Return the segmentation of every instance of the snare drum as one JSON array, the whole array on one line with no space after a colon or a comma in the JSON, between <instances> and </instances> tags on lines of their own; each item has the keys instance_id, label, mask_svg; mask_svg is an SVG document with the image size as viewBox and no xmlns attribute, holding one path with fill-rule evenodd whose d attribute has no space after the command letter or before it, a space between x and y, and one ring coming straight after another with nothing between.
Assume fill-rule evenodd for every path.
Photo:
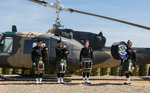
<instances>
[{"instance_id":1,"label":"snare drum","mask_svg":"<svg viewBox=\"0 0 150 93\"><path fill-rule=\"evenodd\" d=\"M81 60L82 64L82 70L85 71L91 71L92 70L92 66L93 62L92 62L91 58L82 58L82 62Z\"/></svg>"}]
</instances>

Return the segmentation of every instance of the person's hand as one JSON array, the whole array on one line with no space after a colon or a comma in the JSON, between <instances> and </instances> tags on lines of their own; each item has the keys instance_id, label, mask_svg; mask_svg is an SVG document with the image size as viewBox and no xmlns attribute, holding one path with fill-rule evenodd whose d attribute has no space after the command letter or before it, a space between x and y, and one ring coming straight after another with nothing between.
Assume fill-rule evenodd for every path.
<instances>
[{"instance_id":1,"label":"person's hand","mask_svg":"<svg viewBox=\"0 0 150 93\"><path fill-rule=\"evenodd\" d=\"M139 67L139 65L138 65L133 66L136 68L137 67Z\"/></svg>"},{"instance_id":2,"label":"person's hand","mask_svg":"<svg viewBox=\"0 0 150 93\"><path fill-rule=\"evenodd\" d=\"M120 70L122 70L123 66L120 66Z\"/></svg>"},{"instance_id":3,"label":"person's hand","mask_svg":"<svg viewBox=\"0 0 150 93\"><path fill-rule=\"evenodd\" d=\"M70 52L66 51L65 50L65 54L68 54Z\"/></svg>"},{"instance_id":4,"label":"person's hand","mask_svg":"<svg viewBox=\"0 0 150 93\"><path fill-rule=\"evenodd\" d=\"M45 48L46 51L48 51L48 48Z\"/></svg>"},{"instance_id":5,"label":"person's hand","mask_svg":"<svg viewBox=\"0 0 150 93\"><path fill-rule=\"evenodd\" d=\"M67 48L65 45L62 47Z\"/></svg>"},{"instance_id":6,"label":"person's hand","mask_svg":"<svg viewBox=\"0 0 150 93\"><path fill-rule=\"evenodd\" d=\"M36 65L34 61L33 64L34 67Z\"/></svg>"}]
</instances>

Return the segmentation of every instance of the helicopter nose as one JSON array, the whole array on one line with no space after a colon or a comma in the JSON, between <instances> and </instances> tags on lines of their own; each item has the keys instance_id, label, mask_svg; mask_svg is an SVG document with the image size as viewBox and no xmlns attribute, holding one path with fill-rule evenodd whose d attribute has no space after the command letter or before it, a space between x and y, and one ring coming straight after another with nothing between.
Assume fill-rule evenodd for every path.
<instances>
[{"instance_id":1,"label":"helicopter nose","mask_svg":"<svg viewBox=\"0 0 150 93\"><path fill-rule=\"evenodd\" d=\"M11 66L8 61L7 58L8 60L8 55L4 54L0 54L0 66L3 67L11 67Z\"/></svg>"}]
</instances>

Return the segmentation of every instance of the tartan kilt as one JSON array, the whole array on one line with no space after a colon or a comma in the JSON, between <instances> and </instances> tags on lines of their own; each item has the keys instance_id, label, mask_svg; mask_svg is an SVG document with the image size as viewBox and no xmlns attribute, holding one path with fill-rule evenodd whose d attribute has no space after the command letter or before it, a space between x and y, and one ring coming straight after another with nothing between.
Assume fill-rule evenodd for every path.
<instances>
[{"instance_id":1,"label":"tartan kilt","mask_svg":"<svg viewBox=\"0 0 150 93\"><path fill-rule=\"evenodd\" d=\"M123 66L122 70L125 72L126 71L133 72L134 68L132 59L128 59L123 62Z\"/></svg>"},{"instance_id":2,"label":"tartan kilt","mask_svg":"<svg viewBox=\"0 0 150 93\"><path fill-rule=\"evenodd\" d=\"M40 61L40 57L36 57L38 58L35 58L35 64L37 65L33 66L32 65L32 70L35 71L44 71L45 69L45 65L43 61L44 60Z\"/></svg>"},{"instance_id":3,"label":"tartan kilt","mask_svg":"<svg viewBox=\"0 0 150 93\"><path fill-rule=\"evenodd\" d=\"M59 73L65 73L67 70L67 63L65 59L59 59L61 60L57 59L56 62L56 72Z\"/></svg>"}]
</instances>

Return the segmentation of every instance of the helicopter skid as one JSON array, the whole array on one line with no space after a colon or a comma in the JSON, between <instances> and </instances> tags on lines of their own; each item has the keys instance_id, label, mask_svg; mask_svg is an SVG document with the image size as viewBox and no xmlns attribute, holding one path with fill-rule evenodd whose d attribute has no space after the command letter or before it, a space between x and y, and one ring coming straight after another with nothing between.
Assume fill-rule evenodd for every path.
<instances>
[{"instance_id":1,"label":"helicopter skid","mask_svg":"<svg viewBox=\"0 0 150 93\"><path fill-rule=\"evenodd\" d=\"M5 75L1 74L0 77L0 81L35 81L35 78L33 77L24 77L17 75ZM57 78L44 78L43 81L47 81L56 82L57 80ZM64 79L65 82L71 82L71 79Z\"/></svg>"}]
</instances>

